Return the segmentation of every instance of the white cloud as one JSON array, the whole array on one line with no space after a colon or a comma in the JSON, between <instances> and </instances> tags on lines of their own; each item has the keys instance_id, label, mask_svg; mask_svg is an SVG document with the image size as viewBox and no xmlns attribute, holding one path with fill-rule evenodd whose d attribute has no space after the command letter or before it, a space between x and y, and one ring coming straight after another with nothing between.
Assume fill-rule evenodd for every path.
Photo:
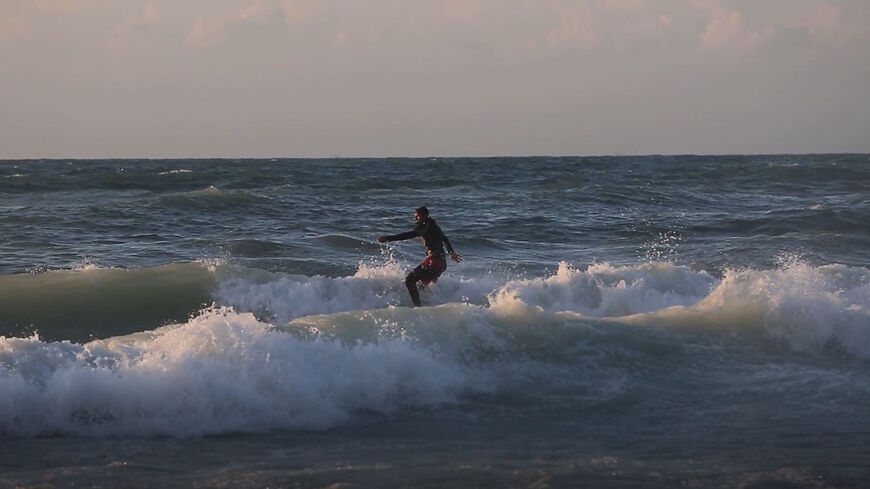
<instances>
[{"instance_id":1,"label":"white cloud","mask_svg":"<svg viewBox=\"0 0 870 489\"><path fill-rule=\"evenodd\" d=\"M65 14L82 12L99 8L99 0L32 0L39 11L45 14Z\"/></svg>"},{"instance_id":2,"label":"white cloud","mask_svg":"<svg viewBox=\"0 0 870 489\"><path fill-rule=\"evenodd\" d=\"M254 1L254 3L243 9L238 14L238 21L261 21L273 14L273 6L260 0Z\"/></svg>"},{"instance_id":3,"label":"white cloud","mask_svg":"<svg viewBox=\"0 0 870 489\"><path fill-rule=\"evenodd\" d=\"M598 0L598 7L601 11L609 13L634 14L645 12L648 9L650 1L646 0Z\"/></svg>"},{"instance_id":4,"label":"white cloud","mask_svg":"<svg viewBox=\"0 0 870 489\"><path fill-rule=\"evenodd\" d=\"M345 46L348 40L348 33L343 31L338 33L337 33L334 39L333 46L337 48L340 48Z\"/></svg>"},{"instance_id":5,"label":"white cloud","mask_svg":"<svg viewBox=\"0 0 870 489\"><path fill-rule=\"evenodd\" d=\"M283 0L282 5L282 9L284 13L285 22L289 25L307 25L312 23L313 15L313 9L309 2L302 0Z\"/></svg>"},{"instance_id":6,"label":"white cloud","mask_svg":"<svg viewBox=\"0 0 870 489\"><path fill-rule=\"evenodd\" d=\"M2 40L6 37L11 37L17 35L23 34L30 31L30 24L24 17L13 12L6 12L0 11L0 40Z\"/></svg>"},{"instance_id":7,"label":"white cloud","mask_svg":"<svg viewBox=\"0 0 870 489\"><path fill-rule=\"evenodd\" d=\"M346 153L426 151L423 123L444 129L445 141L491 141L485 151L562 150L611 147L603 142L625 127L625 137L612 136L615 151L626 141L639 148L652 139L648 121L670 120L672 132L660 132L662 148L684 149L689 133L712 144L735 139L735 134L694 133L690 114L714 111L740 131L754 123L752 134L774 129L749 116L760 105L795 120L828 107L811 94L828 92L830 120L838 120L843 106L854 112L849 124L832 125L831 134L849 134L853 141L866 141L868 105L863 86L870 64L866 48L870 18L865 0L365 0L0 0L0 93L15 93L15 104L5 103L0 115L22 124L0 127L0 148L10 153L72 155L69 141L95 141L93 134L106 134L90 153L108 155L140 134L129 129L126 140L119 127L146 127L154 137L135 141L139 146L177 155L210 152L316 154L336 144ZM41 126L63 118L76 120L47 137ZM781 93L785 82L791 95L776 107L768 95ZM167 122L163 112L184 106L183 119ZM523 146L527 134L539 134L547 146ZM406 138L381 137L399 126ZM250 131L250 122L263 120L267 129ZM79 119L83 106L102 113ZM225 134L256 136L263 145ZM114 118L120 123L102 126L96 121ZM474 144L446 147L460 153ZM638 121L632 128L624 125L623 117ZM807 76L793 77L797 65ZM476 123L462 128L462 119Z\"/></svg>"},{"instance_id":8,"label":"white cloud","mask_svg":"<svg viewBox=\"0 0 870 489\"><path fill-rule=\"evenodd\" d=\"M735 10L727 10L718 6L713 12L713 17L701 37L701 41L704 46L710 48L720 48L725 47L734 41L741 33L743 29L743 24L742 17L739 11Z\"/></svg>"},{"instance_id":9,"label":"white cloud","mask_svg":"<svg viewBox=\"0 0 870 489\"><path fill-rule=\"evenodd\" d=\"M839 40L843 38L843 20L841 10L837 7L824 3L819 6L803 24L813 37L825 40Z\"/></svg>"},{"instance_id":10,"label":"white cloud","mask_svg":"<svg viewBox=\"0 0 870 489\"><path fill-rule=\"evenodd\" d=\"M205 46L219 44L225 41L227 29L235 24L263 22L276 13L272 3L256 0L239 9L231 5L221 9L214 7L195 19L186 38L187 44L195 46Z\"/></svg>"},{"instance_id":11,"label":"white cloud","mask_svg":"<svg viewBox=\"0 0 870 489\"><path fill-rule=\"evenodd\" d=\"M561 21L558 26L550 30L547 34L547 42L552 47L557 47L567 45L578 45L585 48L589 48L594 46L599 42L599 37L595 29L595 23L594 12L586 6L585 2L578 2L571 7L561 9L560 17Z\"/></svg>"},{"instance_id":12,"label":"white cloud","mask_svg":"<svg viewBox=\"0 0 870 489\"><path fill-rule=\"evenodd\" d=\"M450 18L463 21L469 20L477 16L480 10L480 5L478 0L444 0L444 10L447 16Z\"/></svg>"},{"instance_id":13,"label":"white cloud","mask_svg":"<svg viewBox=\"0 0 870 489\"><path fill-rule=\"evenodd\" d=\"M191 45L198 46L203 46L215 44L224 41L225 31L225 22L207 23L204 19L200 18L194 21L186 38L186 42Z\"/></svg>"},{"instance_id":14,"label":"white cloud","mask_svg":"<svg viewBox=\"0 0 870 489\"><path fill-rule=\"evenodd\" d=\"M712 49L720 49L732 47L741 48L748 48L758 46L769 42L775 34L776 29L770 26L758 31L750 31L746 26L742 13L735 9L727 9L716 4L712 10L712 17L700 38L701 45L705 48Z\"/></svg>"},{"instance_id":15,"label":"white cloud","mask_svg":"<svg viewBox=\"0 0 870 489\"><path fill-rule=\"evenodd\" d=\"M145 7L144 18L147 24L153 25L159 22L160 16L156 7L153 2L147 2Z\"/></svg>"}]
</instances>

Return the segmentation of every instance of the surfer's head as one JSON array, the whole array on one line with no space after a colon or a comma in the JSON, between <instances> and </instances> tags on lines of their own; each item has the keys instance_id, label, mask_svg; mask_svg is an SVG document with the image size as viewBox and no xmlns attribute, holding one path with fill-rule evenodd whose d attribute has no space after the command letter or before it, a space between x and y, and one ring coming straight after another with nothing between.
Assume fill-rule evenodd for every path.
<instances>
[{"instance_id":1,"label":"surfer's head","mask_svg":"<svg viewBox=\"0 0 870 489\"><path fill-rule=\"evenodd\" d=\"M427 219L429 215L429 211L424 205L415 209L414 218L416 222L421 223Z\"/></svg>"}]
</instances>

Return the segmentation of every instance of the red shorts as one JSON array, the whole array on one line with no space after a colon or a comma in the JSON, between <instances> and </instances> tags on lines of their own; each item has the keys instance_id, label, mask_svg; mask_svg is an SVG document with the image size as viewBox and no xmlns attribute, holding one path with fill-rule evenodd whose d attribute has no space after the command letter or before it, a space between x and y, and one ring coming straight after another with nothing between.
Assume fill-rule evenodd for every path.
<instances>
[{"instance_id":1,"label":"red shorts","mask_svg":"<svg viewBox=\"0 0 870 489\"><path fill-rule=\"evenodd\" d=\"M412 274L425 285L436 282L439 277L447 268L445 256L427 256L414 270Z\"/></svg>"}]
</instances>

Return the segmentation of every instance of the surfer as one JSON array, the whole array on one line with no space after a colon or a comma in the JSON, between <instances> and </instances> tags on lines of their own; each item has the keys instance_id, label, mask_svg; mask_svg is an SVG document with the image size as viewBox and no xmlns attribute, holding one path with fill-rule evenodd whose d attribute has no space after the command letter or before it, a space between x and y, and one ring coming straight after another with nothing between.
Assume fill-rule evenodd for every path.
<instances>
[{"instance_id":1,"label":"surfer","mask_svg":"<svg viewBox=\"0 0 870 489\"><path fill-rule=\"evenodd\" d=\"M450 242L433 218L429 217L429 211L424 205L415 210L414 217L417 224L413 230L395 235L382 235L377 238L379 243L405 240L420 236L428 256L406 276L405 282L415 308L421 306L420 295L416 284L419 280L425 285L436 282L438 278L447 268L444 246L445 244L452 261L459 263L461 259L460 255L455 252Z\"/></svg>"}]
</instances>

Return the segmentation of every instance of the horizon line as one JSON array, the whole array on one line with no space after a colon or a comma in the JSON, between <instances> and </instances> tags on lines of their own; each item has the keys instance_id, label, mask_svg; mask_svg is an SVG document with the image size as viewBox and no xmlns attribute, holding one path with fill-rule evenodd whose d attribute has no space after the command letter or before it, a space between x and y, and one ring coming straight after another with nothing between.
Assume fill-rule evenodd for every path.
<instances>
[{"instance_id":1,"label":"horizon line","mask_svg":"<svg viewBox=\"0 0 870 489\"><path fill-rule=\"evenodd\" d=\"M407 156L347 156L343 155L325 156L181 156L137 157L130 156L118 157L28 157L0 158L0 162L31 161L133 161L137 160L150 161L189 160L334 160L338 159L359 160L381 160L400 159L404 160L447 159L509 159L532 158L608 158L643 157L706 157L747 156L801 156L870 155L870 152L834 151L824 152L792 153L786 152L734 153L611 153L589 154L537 154L515 155L447 155Z\"/></svg>"}]
</instances>

